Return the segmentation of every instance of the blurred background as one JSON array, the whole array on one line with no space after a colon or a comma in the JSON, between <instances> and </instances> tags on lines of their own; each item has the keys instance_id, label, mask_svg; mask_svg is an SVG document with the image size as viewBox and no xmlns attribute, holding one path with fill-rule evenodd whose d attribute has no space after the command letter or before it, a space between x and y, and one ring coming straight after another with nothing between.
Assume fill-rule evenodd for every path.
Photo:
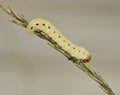
<instances>
[{"instance_id":1,"label":"blurred background","mask_svg":"<svg viewBox=\"0 0 120 95\"><path fill-rule=\"evenodd\" d=\"M85 73L80 70L69 61L61 54L47 45L47 42L34 35L30 35L26 33L26 29L18 26L10 22L12 18L0 9L0 95L106 95L99 87L98 89L98 84L88 77ZM33 19L38 17L46 19L52 22L66 36L73 42L78 45L86 48L91 53L92 57L91 63L86 63L97 72L102 75L102 76L110 85L110 86L117 95L119 95L120 91L120 58L120 0L0 0L0 4L3 5L8 6L16 12L23 15L30 21Z\"/></svg>"}]
</instances>

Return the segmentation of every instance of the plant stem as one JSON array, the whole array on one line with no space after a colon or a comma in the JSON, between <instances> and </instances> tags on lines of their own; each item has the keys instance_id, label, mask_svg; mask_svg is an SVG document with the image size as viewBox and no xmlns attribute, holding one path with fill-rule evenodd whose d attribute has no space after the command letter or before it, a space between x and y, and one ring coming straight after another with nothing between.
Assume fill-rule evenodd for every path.
<instances>
[{"instance_id":1,"label":"plant stem","mask_svg":"<svg viewBox=\"0 0 120 95\"><path fill-rule=\"evenodd\" d=\"M53 41L55 40L50 39L48 35L44 33L44 34L40 32L42 31L36 31L35 34L41 38L46 40L51 43L48 43L49 46L50 44L50 46L58 51L68 58L69 60L73 61L73 62L77 67L83 71L91 78L98 83L100 88L108 95L115 95L115 94L112 90L108 84L101 76L101 75L98 74L93 70L86 64L80 60L76 59L78 58L73 57L67 52L65 51L59 46ZM28 23L29 24L25 17L22 15L18 15L14 12L8 7L7 7L0 5L0 6L3 10L4 11L8 14L14 18L15 19L11 21L16 24L25 28L27 28Z\"/></svg>"}]
</instances>

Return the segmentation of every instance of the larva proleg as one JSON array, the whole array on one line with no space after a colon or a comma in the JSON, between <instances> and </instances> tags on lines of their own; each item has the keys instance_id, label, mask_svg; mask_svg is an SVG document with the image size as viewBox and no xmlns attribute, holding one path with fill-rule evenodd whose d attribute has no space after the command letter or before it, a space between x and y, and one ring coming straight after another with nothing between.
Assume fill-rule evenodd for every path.
<instances>
[{"instance_id":1,"label":"larva proleg","mask_svg":"<svg viewBox=\"0 0 120 95\"><path fill-rule=\"evenodd\" d=\"M48 34L46 35L50 38L56 43L65 51L71 55L71 56L81 60L86 63L87 61L88 63L91 59L91 57L88 51L84 48L78 46L74 44L65 37L55 26L48 21L43 19L37 18L39 19L35 19L30 22L27 27L27 32L31 34L34 34L36 30L37 31L41 31L46 34Z\"/></svg>"}]
</instances>

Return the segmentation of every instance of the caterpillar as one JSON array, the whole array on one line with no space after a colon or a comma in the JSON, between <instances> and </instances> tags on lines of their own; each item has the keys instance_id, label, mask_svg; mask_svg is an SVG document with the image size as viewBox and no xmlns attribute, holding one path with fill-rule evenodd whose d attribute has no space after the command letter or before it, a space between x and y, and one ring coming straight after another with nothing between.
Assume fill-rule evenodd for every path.
<instances>
[{"instance_id":1,"label":"caterpillar","mask_svg":"<svg viewBox=\"0 0 120 95\"><path fill-rule=\"evenodd\" d=\"M27 32L31 34L34 34L35 32L35 31L39 30L48 35L50 39L51 38L52 38L54 42L58 44L62 49L71 55L71 56L81 60L86 63L87 61L88 63L91 59L91 56L87 50L85 48L81 47L78 46L73 43L66 38L53 24L46 20L45 19L37 18L38 19L34 19L28 24L27 28Z\"/></svg>"}]
</instances>

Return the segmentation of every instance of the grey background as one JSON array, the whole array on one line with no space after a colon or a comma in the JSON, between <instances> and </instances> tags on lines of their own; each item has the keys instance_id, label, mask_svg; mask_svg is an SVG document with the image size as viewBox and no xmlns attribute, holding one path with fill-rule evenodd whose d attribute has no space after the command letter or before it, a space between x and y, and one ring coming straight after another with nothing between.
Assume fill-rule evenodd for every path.
<instances>
[{"instance_id":1,"label":"grey background","mask_svg":"<svg viewBox=\"0 0 120 95\"><path fill-rule=\"evenodd\" d=\"M0 95L106 95L102 90L98 88L98 84L91 79L84 73L75 66L69 61L61 54L51 48L46 44L47 42L34 35L32 36L27 34L25 29L9 22L12 18L5 13L0 9ZM120 94L120 73L119 75L120 69L120 25L120 0L1 0L0 4L4 5L9 6L15 11L20 14L24 14L28 19L29 21L35 18L41 17L46 19L50 21L62 31L62 33L66 35L70 40L79 45L88 49L92 56L92 59L90 63L86 63L89 65L96 71L100 73L110 85L113 90L118 95Z\"/></svg>"}]
</instances>

